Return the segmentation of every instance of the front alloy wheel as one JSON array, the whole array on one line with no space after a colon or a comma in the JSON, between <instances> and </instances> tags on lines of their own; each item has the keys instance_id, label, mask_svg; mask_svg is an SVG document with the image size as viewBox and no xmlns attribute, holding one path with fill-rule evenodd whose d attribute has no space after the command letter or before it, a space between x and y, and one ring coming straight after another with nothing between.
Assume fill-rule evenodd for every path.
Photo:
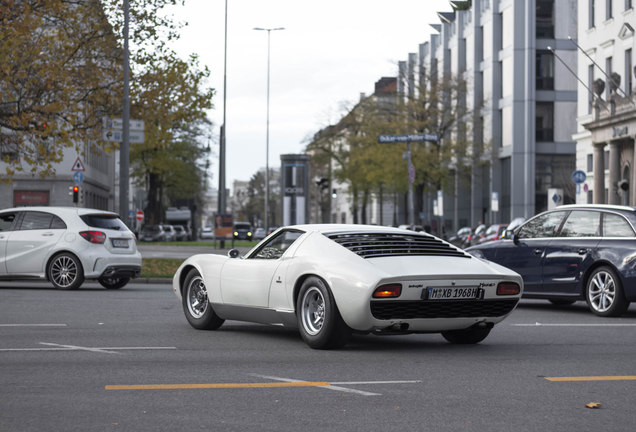
<instances>
[{"instance_id":1,"label":"front alloy wheel","mask_svg":"<svg viewBox=\"0 0 636 432\"><path fill-rule=\"evenodd\" d=\"M81 263L77 257L69 253L62 253L54 256L47 268L47 274L49 281L53 284L55 288L69 290L77 289L84 282L84 275Z\"/></svg>"},{"instance_id":2,"label":"front alloy wheel","mask_svg":"<svg viewBox=\"0 0 636 432\"><path fill-rule=\"evenodd\" d=\"M207 289L204 281L202 277L196 269L192 269L186 276L182 298L182 303L185 315L188 321L194 328L206 330L214 330L219 328L225 322L214 311L209 301Z\"/></svg>"},{"instance_id":3,"label":"front alloy wheel","mask_svg":"<svg viewBox=\"0 0 636 432\"><path fill-rule=\"evenodd\" d=\"M624 296L620 280L614 270L607 266L603 266L596 269L590 276L586 285L586 299L589 307L594 314L607 317L614 316L620 316L627 310L629 303Z\"/></svg>"}]
</instances>

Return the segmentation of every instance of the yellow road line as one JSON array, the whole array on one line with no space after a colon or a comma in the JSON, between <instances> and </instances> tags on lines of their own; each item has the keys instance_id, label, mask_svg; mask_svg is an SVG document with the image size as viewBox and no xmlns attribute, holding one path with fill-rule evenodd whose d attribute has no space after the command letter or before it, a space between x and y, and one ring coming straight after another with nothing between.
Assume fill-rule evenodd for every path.
<instances>
[{"instance_id":1,"label":"yellow road line","mask_svg":"<svg viewBox=\"0 0 636 432\"><path fill-rule=\"evenodd\" d=\"M555 382L582 381L613 381L632 380L636 380L636 376L589 376L585 377L545 377L545 379L551 381Z\"/></svg>"},{"instance_id":2,"label":"yellow road line","mask_svg":"<svg viewBox=\"0 0 636 432\"><path fill-rule=\"evenodd\" d=\"M329 386L330 382L275 382L273 383L227 383L205 384L159 384L137 385L109 385L105 386L105 390L154 390L177 389L220 389L243 388L270 388L293 387L312 387Z\"/></svg>"}]
</instances>

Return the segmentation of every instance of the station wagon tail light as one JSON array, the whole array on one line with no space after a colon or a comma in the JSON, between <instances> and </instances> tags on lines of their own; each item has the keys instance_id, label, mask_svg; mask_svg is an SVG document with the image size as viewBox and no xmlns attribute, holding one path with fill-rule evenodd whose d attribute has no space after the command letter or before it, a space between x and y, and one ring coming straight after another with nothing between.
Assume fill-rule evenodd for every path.
<instances>
[{"instance_id":1,"label":"station wagon tail light","mask_svg":"<svg viewBox=\"0 0 636 432\"><path fill-rule=\"evenodd\" d=\"M106 237L106 236L103 232L97 231L83 231L79 233L83 238L92 243L97 244L101 244L105 243Z\"/></svg>"},{"instance_id":2,"label":"station wagon tail light","mask_svg":"<svg viewBox=\"0 0 636 432\"><path fill-rule=\"evenodd\" d=\"M516 295L520 294L520 286L517 284L513 282L500 282L497 287L497 295Z\"/></svg>"},{"instance_id":3,"label":"station wagon tail light","mask_svg":"<svg viewBox=\"0 0 636 432\"><path fill-rule=\"evenodd\" d=\"M401 288L402 288L401 284L386 284L388 285L383 285L375 289L373 293L373 298L393 298L401 296Z\"/></svg>"}]
</instances>

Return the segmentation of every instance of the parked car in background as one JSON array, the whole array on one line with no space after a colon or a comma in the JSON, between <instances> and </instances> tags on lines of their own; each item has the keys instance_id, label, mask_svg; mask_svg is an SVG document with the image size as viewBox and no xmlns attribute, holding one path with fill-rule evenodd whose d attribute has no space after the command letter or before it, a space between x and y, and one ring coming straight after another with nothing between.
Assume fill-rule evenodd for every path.
<instances>
[{"instance_id":1,"label":"parked car in background","mask_svg":"<svg viewBox=\"0 0 636 432\"><path fill-rule=\"evenodd\" d=\"M460 228L454 236L450 237L448 241L452 244L458 247L463 248L470 246L470 240L472 233L472 227L464 227Z\"/></svg>"},{"instance_id":2,"label":"parked car in background","mask_svg":"<svg viewBox=\"0 0 636 432\"><path fill-rule=\"evenodd\" d=\"M173 225L162 225L163 230L164 228L165 236L165 241L176 241L177 237L177 233Z\"/></svg>"},{"instance_id":3,"label":"parked car in background","mask_svg":"<svg viewBox=\"0 0 636 432\"><path fill-rule=\"evenodd\" d=\"M140 274L142 261L134 235L115 213L100 210L70 207L24 207L0 210L0 278L8 280L37 278L46 279L59 289L78 289L86 279L94 279L107 289L119 289Z\"/></svg>"},{"instance_id":4,"label":"parked car in background","mask_svg":"<svg viewBox=\"0 0 636 432\"><path fill-rule=\"evenodd\" d=\"M265 238L266 236L266 232L264 228L260 227L259 227L254 230L253 239L259 241Z\"/></svg>"},{"instance_id":5,"label":"parked car in background","mask_svg":"<svg viewBox=\"0 0 636 432\"><path fill-rule=\"evenodd\" d=\"M141 241L147 241L151 242L158 241L166 241L166 233L161 225L148 224L143 227L141 231L140 238Z\"/></svg>"},{"instance_id":6,"label":"parked car in background","mask_svg":"<svg viewBox=\"0 0 636 432\"><path fill-rule=\"evenodd\" d=\"M233 238L236 240L252 240L252 236L253 236L251 224L244 222L235 222L233 228Z\"/></svg>"},{"instance_id":7,"label":"parked car in background","mask_svg":"<svg viewBox=\"0 0 636 432\"><path fill-rule=\"evenodd\" d=\"M457 344L475 344L486 338L493 327L512 312L521 297L524 282L517 273L496 264L477 259L462 250L428 234L379 226L318 224L310 225L286 226L262 241L241 258L237 249L231 250L228 256L213 254L197 254L185 260L175 273L172 288L182 304L186 320L196 329L217 330L227 320L238 320L281 325L298 328L302 338L310 347L318 349L338 348L345 344L352 332L380 334L439 333L449 342Z\"/></svg>"},{"instance_id":8,"label":"parked car in background","mask_svg":"<svg viewBox=\"0 0 636 432\"><path fill-rule=\"evenodd\" d=\"M174 225L174 229L176 234L176 240L179 241L186 241L190 240L190 237L189 232L184 226L180 225Z\"/></svg>"},{"instance_id":9,"label":"parked car in background","mask_svg":"<svg viewBox=\"0 0 636 432\"><path fill-rule=\"evenodd\" d=\"M566 205L537 215L521 225L508 235L509 239L486 243L466 249L474 256L498 263L521 274L524 280L524 297L550 300L553 304L566 305L584 299L593 313L600 316L620 316L626 311L631 301L636 301L636 208L623 206L601 205Z\"/></svg>"},{"instance_id":10,"label":"parked car in background","mask_svg":"<svg viewBox=\"0 0 636 432\"><path fill-rule=\"evenodd\" d=\"M480 244L501 239L501 238L507 227L507 224L494 224L490 226L485 232L483 237L479 241Z\"/></svg>"},{"instance_id":11,"label":"parked car in background","mask_svg":"<svg viewBox=\"0 0 636 432\"><path fill-rule=\"evenodd\" d=\"M214 231L212 227L207 226L202 228L199 236L201 240L205 240L214 239L215 237Z\"/></svg>"},{"instance_id":12,"label":"parked car in background","mask_svg":"<svg viewBox=\"0 0 636 432\"><path fill-rule=\"evenodd\" d=\"M475 245L479 243L481 239L485 237L485 233L488 227L484 224L479 224L475 229L470 237L470 245Z\"/></svg>"}]
</instances>

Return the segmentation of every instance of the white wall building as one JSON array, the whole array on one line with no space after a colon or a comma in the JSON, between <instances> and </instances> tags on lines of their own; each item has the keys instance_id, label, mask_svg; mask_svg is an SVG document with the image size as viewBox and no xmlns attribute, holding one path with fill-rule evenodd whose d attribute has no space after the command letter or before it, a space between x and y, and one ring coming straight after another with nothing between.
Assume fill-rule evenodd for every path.
<instances>
[{"instance_id":1,"label":"white wall building","mask_svg":"<svg viewBox=\"0 0 636 432\"><path fill-rule=\"evenodd\" d=\"M634 31L636 27L636 13L632 0L580 0L578 11L578 41L579 47L577 76L583 82L578 84L577 132L574 136L577 142L577 168L588 175L577 196L577 203L604 203L636 205L636 164L634 146L636 135L636 106L634 69L636 46ZM610 77L614 78L612 85Z\"/></svg>"}]
</instances>

